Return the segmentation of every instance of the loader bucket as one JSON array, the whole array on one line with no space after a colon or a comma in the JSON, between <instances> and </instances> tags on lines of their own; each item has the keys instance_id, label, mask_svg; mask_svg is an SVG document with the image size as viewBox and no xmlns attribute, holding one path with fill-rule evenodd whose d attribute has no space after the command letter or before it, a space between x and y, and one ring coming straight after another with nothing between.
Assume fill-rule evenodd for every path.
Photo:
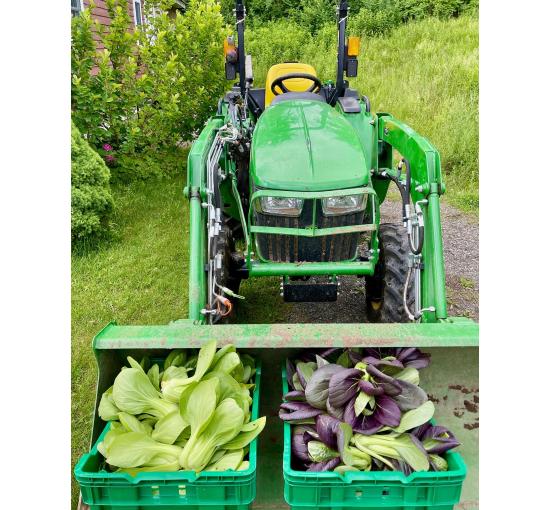
<instances>
[{"instance_id":1,"label":"loader bucket","mask_svg":"<svg viewBox=\"0 0 550 510\"><path fill-rule=\"evenodd\" d=\"M110 386L129 355L138 359L142 356L161 357L164 351L176 348L196 348L209 339L216 339L219 346L231 343L261 360L262 372L260 415L267 415L267 425L259 440L257 483L257 494L252 509L288 509L283 496L283 424L278 417L278 410L282 395L281 369L285 359L305 348L352 347L419 347L432 354L432 364L422 372L422 385L436 405L435 421L451 428L461 443L460 452L467 466L468 472L463 486L461 502L457 507L463 510L478 509L478 451L479 413L478 359L479 335L478 324L466 319L449 319L441 323L381 324L276 324L199 326L190 321L179 321L163 326L119 326L113 323L106 326L94 339L93 346L99 369L92 441L93 445L105 425L97 414L97 407L102 393Z\"/></svg>"}]
</instances>

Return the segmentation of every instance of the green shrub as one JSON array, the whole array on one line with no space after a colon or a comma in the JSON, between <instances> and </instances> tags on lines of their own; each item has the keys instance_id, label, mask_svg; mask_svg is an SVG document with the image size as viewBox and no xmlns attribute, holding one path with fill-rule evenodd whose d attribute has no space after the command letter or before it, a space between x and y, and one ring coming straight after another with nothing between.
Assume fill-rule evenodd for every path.
<instances>
[{"instance_id":1,"label":"green shrub","mask_svg":"<svg viewBox=\"0 0 550 510\"><path fill-rule=\"evenodd\" d=\"M79 243L83 241L92 241L104 236L110 232L109 218L113 205L109 183L110 174L109 170L99 155L93 150L82 136L76 126L72 122L71 131L71 230L73 243Z\"/></svg>"},{"instance_id":2,"label":"green shrub","mask_svg":"<svg viewBox=\"0 0 550 510\"><path fill-rule=\"evenodd\" d=\"M169 152L181 142L192 138L215 110L218 98L226 89L222 46L226 33L219 5L213 0L190 0L186 13L170 17L166 9L174 3L166 0L148 0L143 7L149 22L138 29L129 32L130 20L125 0L107 0L106 4L111 20L109 31L93 21L90 13L93 8L87 9L72 20L72 108L74 121L91 145L101 154L104 143L113 147L108 155L112 162L112 172L115 179L120 175L125 180L166 174L164 165L146 164L163 159L158 154ZM94 29L104 49L98 53L92 34ZM137 161L141 163L138 167L124 166Z\"/></svg>"}]
</instances>

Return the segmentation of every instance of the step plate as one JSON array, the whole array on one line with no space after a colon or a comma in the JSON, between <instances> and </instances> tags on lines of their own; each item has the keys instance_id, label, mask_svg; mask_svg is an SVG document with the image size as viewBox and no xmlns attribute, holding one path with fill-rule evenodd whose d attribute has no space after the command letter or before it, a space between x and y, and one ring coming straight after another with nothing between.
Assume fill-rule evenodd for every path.
<instances>
[{"instance_id":1,"label":"step plate","mask_svg":"<svg viewBox=\"0 0 550 510\"><path fill-rule=\"evenodd\" d=\"M292 284L283 284L283 298L285 302L332 302L337 300L338 290L337 284L310 284L292 283Z\"/></svg>"}]
</instances>

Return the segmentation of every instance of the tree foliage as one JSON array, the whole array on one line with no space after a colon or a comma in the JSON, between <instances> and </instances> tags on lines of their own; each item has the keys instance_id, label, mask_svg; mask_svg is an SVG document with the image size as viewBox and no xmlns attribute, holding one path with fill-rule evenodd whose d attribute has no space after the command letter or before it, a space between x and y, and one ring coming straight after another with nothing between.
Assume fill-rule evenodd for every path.
<instances>
[{"instance_id":1,"label":"tree foliage","mask_svg":"<svg viewBox=\"0 0 550 510\"><path fill-rule=\"evenodd\" d=\"M108 234L110 230L109 218L113 205L109 183L110 174L109 170L97 152L95 152L83 138L76 126L72 122L71 131L71 229L73 243L79 243L85 240L90 241Z\"/></svg>"}]
</instances>

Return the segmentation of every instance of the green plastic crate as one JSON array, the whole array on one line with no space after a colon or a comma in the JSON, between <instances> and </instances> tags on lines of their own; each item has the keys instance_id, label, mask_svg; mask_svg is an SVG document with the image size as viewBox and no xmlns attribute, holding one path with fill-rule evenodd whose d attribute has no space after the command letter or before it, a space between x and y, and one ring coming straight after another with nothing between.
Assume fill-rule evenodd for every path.
<instances>
[{"instance_id":1,"label":"green plastic crate","mask_svg":"<svg viewBox=\"0 0 550 510\"><path fill-rule=\"evenodd\" d=\"M90 510L151 510L155 509L174 510L184 507L190 510L205 508L209 510L247 510L256 495L257 437L250 445L249 460L250 464L249 469L242 471L206 472L198 474L189 471L167 472L152 472L140 473L133 477L126 473L112 473L100 469L103 458L97 449L97 445L101 442L108 429L108 424L90 452L81 457L74 470L75 478L80 483L82 502L90 506ZM259 417L259 404L261 368L258 364L256 369L251 418L253 420Z\"/></svg>"},{"instance_id":2,"label":"green plastic crate","mask_svg":"<svg viewBox=\"0 0 550 510\"><path fill-rule=\"evenodd\" d=\"M291 424L284 423L284 450L283 454L284 496L292 510L310 510L314 508L331 508L339 510L355 510L360 507L372 510L451 510L460 500L462 485L466 475L466 466L460 454L453 452L447 454L448 472L415 472L406 477L402 472L381 471L377 472L348 472L341 475L334 472L307 472L291 469ZM283 394L287 394L288 388L285 369L283 367Z\"/></svg>"}]
</instances>

